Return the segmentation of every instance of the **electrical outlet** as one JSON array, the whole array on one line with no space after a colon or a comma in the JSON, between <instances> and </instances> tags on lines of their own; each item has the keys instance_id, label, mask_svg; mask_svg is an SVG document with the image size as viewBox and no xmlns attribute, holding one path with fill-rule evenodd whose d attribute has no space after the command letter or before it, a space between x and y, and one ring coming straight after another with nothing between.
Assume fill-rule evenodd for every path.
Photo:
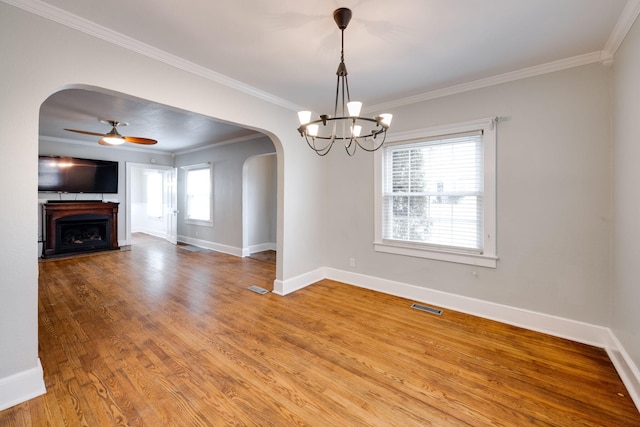
<instances>
[{"instance_id":1,"label":"electrical outlet","mask_svg":"<svg viewBox=\"0 0 640 427\"><path fill-rule=\"evenodd\" d=\"M353 268L355 268L356 264L355 266L355 260L354 258L350 258L349 261L349 266Z\"/></svg>"}]
</instances>

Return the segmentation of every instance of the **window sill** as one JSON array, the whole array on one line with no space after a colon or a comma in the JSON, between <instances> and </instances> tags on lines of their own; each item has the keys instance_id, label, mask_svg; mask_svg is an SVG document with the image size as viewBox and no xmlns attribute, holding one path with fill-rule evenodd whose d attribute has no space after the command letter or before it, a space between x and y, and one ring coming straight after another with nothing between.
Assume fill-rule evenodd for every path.
<instances>
[{"instance_id":1,"label":"window sill","mask_svg":"<svg viewBox=\"0 0 640 427\"><path fill-rule=\"evenodd\" d=\"M374 247L375 251L400 255L416 257L471 265L492 268L497 268L497 257L479 254L451 251L447 251L397 244L379 242L375 242Z\"/></svg>"},{"instance_id":2,"label":"window sill","mask_svg":"<svg viewBox=\"0 0 640 427\"><path fill-rule=\"evenodd\" d=\"M201 226L213 228L213 221L196 220L190 219L186 219L184 224Z\"/></svg>"}]
</instances>

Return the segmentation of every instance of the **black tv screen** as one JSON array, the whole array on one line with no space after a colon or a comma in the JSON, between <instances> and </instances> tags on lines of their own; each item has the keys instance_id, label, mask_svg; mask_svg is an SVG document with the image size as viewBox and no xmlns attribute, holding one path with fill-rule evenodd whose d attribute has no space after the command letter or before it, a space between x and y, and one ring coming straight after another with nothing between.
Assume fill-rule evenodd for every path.
<instances>
[{"instance_id":1,"label":"black tv screen","mask_svg":"<svg viewBox=\"0 0 640 427\"><path fill-rule=\"evenodd\" d=\"M39 156L38 175L38 191L43 192L88 193L118 193L118 162L114 161L84 159L68 157Z\"/></svg>"}]
</instances>

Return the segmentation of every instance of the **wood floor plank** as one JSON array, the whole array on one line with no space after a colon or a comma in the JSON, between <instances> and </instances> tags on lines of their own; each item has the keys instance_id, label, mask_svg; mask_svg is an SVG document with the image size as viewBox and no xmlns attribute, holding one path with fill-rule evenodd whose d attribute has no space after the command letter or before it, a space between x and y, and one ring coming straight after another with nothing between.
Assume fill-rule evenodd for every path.
<instances>
[{"instance_id":1,"label":"wood floor plank","mask_svg":"<svg viewBox=\"0 0 640 427\"><path fill-rule=\"evenodd\" d=\"M277 426L296 425L323 426L480 426L487 425L510 426L533 425L564 426L639 426L640 416L604 350L449 310L438 316L410 309L411 301L325 280L284 297L269 293L261 296L246 289L253 284L271 290L275 274L274 258L239 258L211 251L191 252L150 236L136 235L130 249L39 263L39 345L48 393L0 413L0 426L202 426L235 425Z\"/></svg>"}]
</instances>

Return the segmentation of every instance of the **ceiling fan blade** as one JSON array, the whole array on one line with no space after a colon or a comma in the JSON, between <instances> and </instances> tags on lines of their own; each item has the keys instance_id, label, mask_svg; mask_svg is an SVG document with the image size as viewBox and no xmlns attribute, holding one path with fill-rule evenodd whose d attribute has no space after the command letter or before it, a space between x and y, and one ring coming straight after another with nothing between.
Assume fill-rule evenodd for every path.
<instances>
[{"instance_id":1,"label":"ceiling fan blade","mask_svg":"<svg viewBox=\"0 0 640 427\"><path fill-rule=\"evenodd\" d=\"M128 136L124 136L125 141L132 143L147 145L152 145L157 143L157 140L145 138L136 137Z\"/></svg>"},{"instance_id":2,"label":"ceiling fan blade","mask_svg":"<svg viewBox=\"0 0 640 427\"><path fill-rule=\"evenodd\" d=\"M69 129L63 129L67 131L74 132L89 135L100 136L104 136L107 134L103 133L99 133L86 131L81 130Z\"/></svg>"}]
</instances>

